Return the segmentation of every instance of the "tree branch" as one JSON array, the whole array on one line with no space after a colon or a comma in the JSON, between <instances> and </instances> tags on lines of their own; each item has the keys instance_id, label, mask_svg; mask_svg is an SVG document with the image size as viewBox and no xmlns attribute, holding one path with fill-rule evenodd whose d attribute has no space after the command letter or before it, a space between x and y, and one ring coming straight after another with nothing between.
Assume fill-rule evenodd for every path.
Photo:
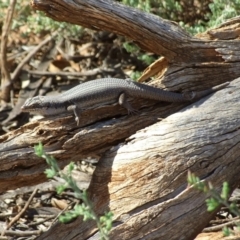
<instances>
[{"instance_id":1,"label":"tree branch","mask_svg":"<svg viewBox=\"0 0 240 240\"><path fill-rule=\"evenodd\" d=\"M16 0L11 0L9 6L2 30L0 55L1 63L0 65L1 69L1 73L2 77L1 82L1 102L2 108L4 108L6 103L10 100L11 80L10 72L8 67L7 60L7 47L8 37L11 26L14 11L16 2Z\"/></svg>"},{"instance_id":2,"label":"tree branch","mask_svg":"<svg viewBox=\"0 0 240 240\"><path fill-rule=\"evenodd\" d=\"M216 213L208 212L205 203L206 195L192 188L187 188L187 174L189 170L204 180L209 181L219 191L223 182L227 180L233 189L238 184L240 167L239 163L240 155L239 149L240 137L239 131L240 125L239 109L240 105L240 78L234 81L229 87L195 103L191 106L135 134L129 139L127 144L117 146L109 151L101 158L93 176L89 190L96 210L100 214L110 210L114 213L114 227L110 234L110 239L164 239L179 240L183 235L185 239L193 239ZM58 238L79 239L100 239L97 230L92 222L83 222L80 218L65 227L58 223L48 232L43 234L39 239L50 239L53 235ZM197 222L192 220L197 218Z\"/></svg>"},{"instance_id":3,"label":"tree branch","mask_svg":"<svg viewBox=\"0 0 240 240\"><path fill-rule=\"evenodd\" d=\"M137 9L126 6L113 1L105 0L101 1L97 0L93 1L85 1L81 0L75 1L37 0L33 0L32 5L34 8L45 12L50 17L58 21L64 21L90 28L105 30L126 36L132 39L141 47L151 52L155 52L157 54L166 56L168 60L173 60L179 51L179 46L187 42L186 41L191 39L190 35L188 34L176 24L152 14L145 13Z\"/></svg>"},{"instance_id":4,"label":"tree branch","mask_svg":"<svg viewBox=\"0 0 240 240\"><path fill-rule=\"evenodd\" d=\"M156 80L158 84L161 79L160 87L175 91L181 89L198 86L207 85L204 87L216 85L229 80L229 74L233 80L238 77L240 73L240 57L238 53L238 42L237 38L239 30L238 26L240 19L235 19L227 24L220 27L214 31L209 31L196 37L192 37L188 34L179 26L175 23L161 18L152 14L146 13L129 7L110 0L80 0L76 1L70 0L33 0L32 5L34 8L45 12L50 17L58 21L64 21L75 24L81 25L86 27L111 31L130 38L145 50L164 56L164 60L158 66L161 73ZM225 40L226 32L233 37Z\"/></svg>"}]
</instances>

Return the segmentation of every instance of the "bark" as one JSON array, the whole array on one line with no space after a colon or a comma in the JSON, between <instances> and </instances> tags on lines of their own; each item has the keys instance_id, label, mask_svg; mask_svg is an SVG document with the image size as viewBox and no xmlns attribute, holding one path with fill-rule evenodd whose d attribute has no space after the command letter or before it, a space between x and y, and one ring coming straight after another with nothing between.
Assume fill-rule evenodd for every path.
<instances>
[{"instance_id":1,"label":"bark","mask_svg":"<svg viewBox=\"0 0 240 240\"><path fill-rule=\"evenodd\" d=\"M137 101L132 105L136 108L140 105L145 106L155 106L155 108L142 110L140 114L126 117L126 110L116 105L109 106L105 106L95 109L89 109L82 114L79 127L78 128L73 116L57 117L50 119L44 119L32 122L18 129L0 137L0 159L1 163L0 174L1 179L0 184L0 192L26 185L36 184L47 179L43 173L46 167L45 160L36 156L33 150L33 146L42 142L46 151L58 159L60 165L63 166L72 161L77 161L82 158L89 157L99 158L105 151L123 141L138 130L157 122L159 118L165 117L183 107L183 105L175 104L167 104L161 103L153 105L153 102ZM121 114L125 116L120 117Z\"/></svg>"},{"instance_id":2,"label":"bark","mask_svg":"<svg viewBox=\"0 0 240 240\"><path fill-rule=\"evenodd\" d=\"M90 1L80 0L75 1L71 0L32 0L32 6L39 10L45 11L46 15L58 21L64 21L84 26L90 28L105 30L126 36L131 39L142 48L148 51L164 56L164 60L157 65L159 75L156 82L160 87L175 90L188 88L200 87L205 84L212 86L238 77L240 73L239 52L238 39L240 18L238 17L220 26L196 37L192 37L187 33L176 23L166 20L154 15L142 12L140 10L131 8L110 0L94 0Z\"/></svg>"},{"instance_id":3,"label":"bark","mask_svg":"<svg viewBox=\"0 0 240 240\"><path fill-rule=\"evenodd\" d=\"M5 135L0 138L1 165L0 174L0 191L40 182L44 180L43 170L46 166L45 162L34 155L32 146L40 141L44 144L46 151L56 157L62 166L70 161L89 156L100 158L89 189L96 211L100 214L110 210L114 213L114 226L110 234L110 239L192 239L208 222L214 214L206 211L205 200L207 196L187 186L187 173L189 169L203 179L211 182L219 190L223 181L228 181L233 190L239 179L239 130L240 122L239 115L240 79L236 79L229 87L192 104L175 104L157 103L152 101L134 100L133 104L136 108L141 107L141 113L136 116L126 116L126 111L118 106L112 105L84 111L79 128L71 117L61 117L33 122ZM32 2L33 6L54 19L115 32L131 38L145 49L164 56L147 69L140 80L156 74L158 78L152 83L163 88L176 91L205 89L211 86L239 77L240 73L238 30L239 31L239 17L215 29L193 38L174 23L110 1L74 1L38 0ZM94 222L84 222L80 218L65 226L58 223L39 239L50 239L58 237L60 239L100 239ZM162 122L158 118L165 118ZM142 129L134 135L136 131Z\"/></svg>"},{"instance_id":4,"label":"bark","mask_svg":"<svg viewBox=\"0 0 240 240\"><path fill-rule=\"evenodd\" d=\"M9 5L2 29L1 39L0 48L0 58L1 82L1 91L0 95L1 101L1 109L4 109L6 106L6 102L9 102L10 98L11 85L12 85L10 73L8 68L7 59L7 49L8 35L11 28L14 11L16 3L16 0L12 0L9 4Z\"/></svg>"},{"instance_id":5,"label":"bark","mask_svg":"<svg viewBox=\"0 0 240 240\"><path fill-rule=\"evenodd\" d=\"M224 181L228 181L233 189L238 184L240 167L238 162L240 158L239 145L240 138L239 131L240 121L239 114L240 78L232 82L231 86L195 103L168 117L162 121L142 130L131 136L127 144L114 147L103 155L94 173L89 190L97 212L102 213L110 209L114 213L115 225L110 235L110 239L193 239L196 235L208 222L215 215L206 211L205 199L208 198L205 194L187 186L187 171L193 172L203 180L210 181L219 191ZM83 222L80 218L65 227L58 223L48 232L42 235L39 239L51 239L53 235L61 239L99 239L94 223Z\"/></svg>"}]
</instances>

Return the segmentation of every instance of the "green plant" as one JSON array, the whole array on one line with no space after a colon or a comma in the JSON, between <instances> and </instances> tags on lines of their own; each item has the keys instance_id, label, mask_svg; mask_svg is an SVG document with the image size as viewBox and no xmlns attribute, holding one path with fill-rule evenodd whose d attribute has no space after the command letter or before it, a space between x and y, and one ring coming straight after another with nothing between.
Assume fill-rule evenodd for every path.
<instances>
[{"instance_id":1,"label":"green plant","mask_svg":"<svg viewBox=\"0 0 240 240\"><path fill-rule=\"evenodd\" d=\"M194 34L205 31L209 28L215 27L232 17L239 15L240 11L240 0L197 0L191 2L187 0L180 1L172 0L161 0L163 1L155 0L122 0L122 3L142 10L148 12L155 14L163 18L178 22L181 26L191 33Z\"/></svg>"},{"instance_id":2,"label":"green plant","mask_svg":"<svg viewBox=\"0 0 240 240\"><path fill-rule=\"evenodd\" d=\"M45 173L48 178L52 178L58 176L65 180L66 184L60 185L57 189L57 193L60 194L68 187L72 188L74 192L76 197L82 200L82 204L76 204L73 209L60 216L59 219L61 222L66 223L79 216L83 216L83 221L90 220L94 220L96 223L100 233L101 239L105 240L109 239L108 235L112 227L112 220L113 216L112 212L108 212L103 215L104 216L98 217L94 211L93 206L87 195L87 191L81 191L78 187L75 181L72 177L72 172L75 166L75 165L72 161L68 166L67 174L64 174L60 169L54 157L49 155L44 152L43 146L40 142L39 145L34 147L35 153L36 155L45 159L50 168L45 170Z\"/></svg>"},{"instance_id":3,"label":"green plant","mask_svg":"<svg viewBox=\"0 0 240 240\"><path fill-rule=\"evenodd\" d=\"M36 12L38 13L28 15L26 19L29 24L28 25L29 27L28 31L30 32L39 33L43 31L51 31L60 30L61 34L69 36L78 36L83 32L83 28L82 27L78 25L74 25L69 23L63 22L57 22L50 18L45 16L42 12L38 11Z\"/></svg>"},{"instance_id":4,"label":"green plant","mask_svg":"<svg viewBox=\"0 0 240 240\"><path fill-rule=\"evenodd\" d=\"M219 206L223 205L227 207L230 211L232 213L235 215L240 217L240 211L237 206L234 202L230 204L228 201L228 199L230 195L230 188L228 183L224 181L223 185L221 193L220 193L214 188L210 182L206 183L205 181L201 181L196 175L188 171L188 178L187 176L188 183L196 189L205 193L209 195L209 197L206 201L207 209L208 211L212 211L216 210ZM223 230L224 235L227 236L231 234L232 234L232 232L229 228L225 227ZM236 226L240 227L237 223Z\"/></svg>"},{"instance_id":5,"label":"green plant","mask_svg":"<svg viewBox=\"0 0 240 240\"><path fill-rule=\"evenodd\" d=\"M211 15L208 17L210 18L209 22L208 27L215 27L224 22L228 19L236 16L240 14L240 0L213 0L213 2L209 4L209 7L211 11Z\"/></svg>"},{"instance_id":6,"label":"green plant","mask_svg":"<svg viewBox=\"0 0 240 240\"><path fill-rule=\"evenodd\" d=\"M143 53L141 50L136 44L129 42L127 42L127 41L123 43L123 46L127 52L138 56L136 57L147 65L149 65L155 61L156 59L152 56L148 55L147 53Z\"/></svg>"},{"instance_id":7,"label":"green plant","mask_svg":"<svg viewBox=\"0 0 240 240\"><path fill-rule=\"evenodd\" d=\"M146 12L150 12L167 19L175 19L177 16L182 10L181 6L179 2L175 0L165 0L161 1L155 0L122 0L121 2L126 5L131 6L135 8L138 8Z\"/></svg>"},{"instance_id":8,"label":"green plant","mask_svg":"<svg viewBox=\"0 0 240 240\"><path fill-rule=\"evenodd\" d=\"M135 71L130 74L130 78L135 81L141 77L142 73L138 71Z\"/></svg>"},{"instance_id":9,"label":"green plant","mask_svg":"<svg viewBox=\"0 0 240 240\"><path fill-rule=\"evenodd\" d=\"M49 31L61 30L61 34L68 36L78 36L82 33L83 29L81 26L71 24L63 22L59 22L55 21L50 18L45 16L43 12L39 11L33 12L30 6L28 1L22 0L24 1L17 1L15 8L15 12L12 24L12 29L19 31L19 27L24 27L20 29L23 36L27 37L30 33L39 33ZM6 10L9 5L9 1L5 0L6 1L0 1L0 22L3 22L5 19L5 14Z\"/></svg>"}]
</instances>

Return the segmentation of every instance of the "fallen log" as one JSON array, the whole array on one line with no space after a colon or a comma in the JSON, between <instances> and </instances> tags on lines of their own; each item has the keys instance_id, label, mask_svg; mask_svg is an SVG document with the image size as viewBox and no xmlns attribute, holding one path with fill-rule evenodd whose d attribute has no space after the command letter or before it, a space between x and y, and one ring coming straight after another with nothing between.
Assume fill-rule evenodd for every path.
<instances>
[{"instance_id":1,"label":"fallen log","mask_svg":"<svg viewBox=\"0 0 240 240\"><path fill-rule=\"evenodd\" d=\"M238 148L239 137L238 131L240 123L238 115L240 79L236 79L229 87L192 104L162 104L154 102L133 101L136 107L144 106L139 116L126 116L126 111L116 106L105 106L84 111L79 128L71 117L62 117L39 121L28 124L17 130L0 137L0 159L1 163L0 176L0 191L27 185L44 181L43 171L46 166L45 162L34 155L32 146L40 141L44 144L46 151L56 157L62 167L72 160L78 160L87 156L95 157L100 159L88 191L98 214L111 210L114 214L114 226L110 234L110 239L193 239L215 214L206 211L205 200L207 196L187 186L187 173L189 169L204 180L210 180L216 189L220 189L223 181L228 181L233 190L239 179ZM173 91L200 90L240 77L239 46L238 34L240 18L236 18L197 37L192 37L174 23L111 1L74 1L39 0L31 2L34 7L45 12L49 16L59 21L66 21L84 26L104 29L128 36L145 49L164 56L148 68L140 79L141 81L153 75L159 75L151 84ZM58 223L40 237L40 239L51 239L57 237L61 239L100 239L94 222L83 222L80 218L67 225ZM165 118L161 122L158 118ZM142 129L134 135L136 131Z\"/></svg>"},{"instance_id":2,"label":"fallen log","mask_svg":"<svg viewBox=\"0 0 240 240\"><path fill-rule=\"evenodd\" d=\"M114 213L114 226L110 234L110 239L193 239L215 214L206 210L205 200L207 196L203 193L187 186L187 174L189 170L193 172L203 180L210 181L220 191L223 181L228 181L232 189L238 184L240 167L238 162L240 158L239 147L239 131L240 121L239 114L240 78L232 82L229 87L195 103L168 117L162 121L142 130L131 136L126 144L117 146L106 152L100 160L94 173L89 190L96 211L100 214L110 210ZM61 239L100 239L94 223L84 222L79 218L66 226L58 223L48 232L43 234L39 239L51 239L53 235Z\"/></svg>"}]
</instances>

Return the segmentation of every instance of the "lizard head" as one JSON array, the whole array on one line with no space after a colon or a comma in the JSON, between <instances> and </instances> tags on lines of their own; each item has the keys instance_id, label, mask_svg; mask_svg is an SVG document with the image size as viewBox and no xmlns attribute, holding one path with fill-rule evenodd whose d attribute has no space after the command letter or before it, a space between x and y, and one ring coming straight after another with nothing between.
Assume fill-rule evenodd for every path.
<instances>
[{"instance_id":1,"label":"lizard head","mask_svg":"<svg viewBox=\"0 0 240 240\"><path fill-rule=\"evenodd\" d=\"M27 99L23 106L21 107L21 111L26 112L39 113L43 115L48 115L48 111L51 104L50 101L47 100L47 97L43 96L38 96L31 98Z\"/></svg>"}]
</instances>

